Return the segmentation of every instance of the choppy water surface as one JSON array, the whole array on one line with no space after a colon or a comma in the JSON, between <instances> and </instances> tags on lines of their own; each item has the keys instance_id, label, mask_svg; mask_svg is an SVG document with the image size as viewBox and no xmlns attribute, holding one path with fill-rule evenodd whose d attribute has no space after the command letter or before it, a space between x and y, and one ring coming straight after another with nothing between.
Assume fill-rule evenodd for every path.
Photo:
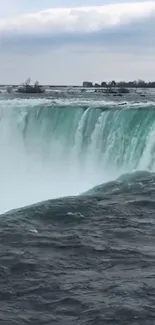
<instances>
[{"instance_id":1,"label":"choppy water surface","mask_svg":"<svg viewBox=\"0 0 155 325\"><path fill-rule=\"evenodd\" d=\"M155 288L154 281L155 259L155 205L154 201L155 193L155 104L153 100L141 103L127 102L119 104L113 101L97 100L60 100L54 101L45 98L9 99L0 99L0 174L1 178L0 191L1 198L0 212L3 213L11 209L17 209L0 215L0 275L0 298L1 302L0 317L0 324L115 324L147 324L153 325L155 318ZM26 206L33 203L37 203L32 206Z\"/></svg>"}]
</instances>

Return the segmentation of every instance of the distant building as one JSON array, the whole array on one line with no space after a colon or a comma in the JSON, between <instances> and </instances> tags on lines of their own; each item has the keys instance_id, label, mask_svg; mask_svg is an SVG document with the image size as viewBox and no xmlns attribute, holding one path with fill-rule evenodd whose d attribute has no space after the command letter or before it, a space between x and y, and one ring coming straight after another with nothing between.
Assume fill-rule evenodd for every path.
<instances>
[{"instance_id":1,"label":"distant building","mask_svg":"<svg viewBox=\"0 0 155 325\"><path fill-rule=\"evenodd\" d=\"M83 83L83 87L93 87L93 83L92 82L84 81Z\"/></svg>"}]
</instances>

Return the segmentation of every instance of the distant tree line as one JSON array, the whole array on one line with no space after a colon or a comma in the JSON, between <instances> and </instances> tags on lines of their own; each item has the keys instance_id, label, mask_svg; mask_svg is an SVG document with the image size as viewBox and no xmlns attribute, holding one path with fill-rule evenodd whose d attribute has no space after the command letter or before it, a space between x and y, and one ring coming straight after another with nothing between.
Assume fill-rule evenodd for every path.
<instances>
[{"instance_id":1,"label":"distant tree line","mask_svg":"<svg viewBox=\"0 0 155 325\"><path fill-rule=\"evenodd\" d=\"M109 82L103 81L102 80L101 84L96 83L94 84L91 82L87 81L83 82L83 87L97 87L112 88L116 87L123 88L155 88L155 81L151 82L146 82L142 80L138 80L126 82L124 81L117 82L113 80Z\"/></svg>"}]
</instances>

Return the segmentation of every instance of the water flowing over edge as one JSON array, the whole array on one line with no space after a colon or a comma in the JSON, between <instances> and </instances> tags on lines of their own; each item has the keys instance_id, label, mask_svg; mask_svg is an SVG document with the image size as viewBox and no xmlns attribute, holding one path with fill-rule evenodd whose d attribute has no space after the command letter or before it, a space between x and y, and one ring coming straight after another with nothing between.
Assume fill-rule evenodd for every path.
<instances>
[{"instance_id":1,"label":"water flowing over edge","mask_svg":"<svg viewBox=\"0 0 155 325\"><path fill-rule=\"evenodd\" d=\"M7 210L44 200L69 195L77 195L99 184L113 180L123 174L139 170L155 171L155 159L154 155L155 151L155 103L151 102L141 103L123 103L119 104L115 102L95 101L53 101L47 99L23 100L16 99L14 100L4 100L0 101L0 147L1 159L0 163L1 179L0 193L2 200L0 208L1 213Z\"/></svg>"}]
</instances>

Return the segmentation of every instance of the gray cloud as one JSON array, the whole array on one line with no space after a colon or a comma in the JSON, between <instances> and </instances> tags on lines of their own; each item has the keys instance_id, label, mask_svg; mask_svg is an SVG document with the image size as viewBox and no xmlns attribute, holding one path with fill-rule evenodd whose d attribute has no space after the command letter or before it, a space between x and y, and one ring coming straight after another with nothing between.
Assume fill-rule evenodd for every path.
<instances>
[{"instance_id":1,"label":"gray cloud","mask_svg":"<svg viewBox=\"0 0 155 325\"><path fill-rule=\"evenodd\" d=\"M60 7L73 7L86 6L90 6L97 5L95 6L109 4L109 0L43 0L45 1L39 0L28 1L26 0L0 0L0 9L1 7L0 13L0 17L10 17L16 14L27 13L37 11L38 9L42 10L46 8L51 8L51 7L55 8ZM111 0L110 3L118 3L118 0ZM124 3L127 1L125 0L119 0L119 3ZM135 2L135 0L128 0L128 3L134 2ZM136 1L140 2L141 0Z\"/></svg>"},{"instance_id":2,"label":"gray cloud","mask_svg":"<svg viewBox=\"0 0 155 325\"><path fill-rule=\"evenodd\" d=\"M142 3L131 3L123 4L107 5L100 7L71 8L67 9L51 9L39 12L29 15L20 16L15 19L5 20L0 20L0 33L1 51L7 51L10 49L14 52L25 51L33 53L40 51L41 52L48 48L52 48L64 46L70 44L83 44L87 45L92 44L112 48L126 48L128 51L131 46L135 50L150 47L154 47L154 42L153 42L155 26L155 2L144 2Z\"/></svg>"},{"instance_id":3,"label":"gray cloud","mask_svg":"<svg viewBox=\"0 0 155 325\"><path fill-rule=\"evenodd\" d=\"M155 28L155 2L143 2L139 3L135 3L118 4L99 7L85 8L69 8L65 10L61 8L56 10L51 9L38 12L28 15L20 15L13 19L0 20L0 83L21 83L29 74L33 80L38 79L41 83L70 84L79 84L85 79L96 81L114 79L134 79L139 78L152 79L155 74L154 58L155 50L154 32Z\"/></svg>"}]
</instances>

